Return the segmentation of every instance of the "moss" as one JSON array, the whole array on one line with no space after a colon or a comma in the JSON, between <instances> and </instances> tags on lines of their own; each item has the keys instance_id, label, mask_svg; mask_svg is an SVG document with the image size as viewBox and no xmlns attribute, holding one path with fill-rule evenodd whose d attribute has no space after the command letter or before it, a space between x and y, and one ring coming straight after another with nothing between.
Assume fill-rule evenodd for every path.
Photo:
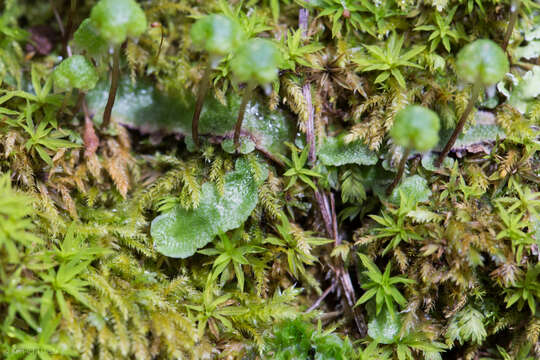
<instances>
[{"instance_id":1,"label":"moss","mask_svg":"<svg viewBox=\"0 0 540 360\"><path fill-rule=\"evenodd\" d=\"M499 82L479 91L459 69L473 55L459 52L478 39L488 39L502 48L506 26L512 14L510 1L312 1L308 2L274 1L230 2L153 0L140 2L134 17L148 20L124 31L101 33L91 19L98 1L45 2L5 0L0 9L0 358L12 359L400 359L531 359L540 357L540 326L537 303L540 299L539 230L540 199L537 130L540 112L537 88L539 16L537 3L523 0L497 75ZM233 21L250 41L270 43L279 51L278 71L264 78L273 82L252 89L241 132L242 148L236 153L232 134L246 87L232 73L235 48L210 64L189 35L197 18L218 13ZM441 118L440 143L430 150L403 157L403 143L392 140L391 131L395 124L409 130L398 114L410 104L422 105ZM78 107L78 94L54 89L54 70L67 56L94 64L99 82ZM117 52L122 74L110 127L100 130L112 70L107 47L126 41ZM198 148L190 137L196 96L206 77L210 88L202 109ZM441 168L433 165L460 119L468 121ZM404 157L404 179L388 197L386 191ZM173 239L185 251L169 252L162 239Z\"/></svg>"}]
</instances>

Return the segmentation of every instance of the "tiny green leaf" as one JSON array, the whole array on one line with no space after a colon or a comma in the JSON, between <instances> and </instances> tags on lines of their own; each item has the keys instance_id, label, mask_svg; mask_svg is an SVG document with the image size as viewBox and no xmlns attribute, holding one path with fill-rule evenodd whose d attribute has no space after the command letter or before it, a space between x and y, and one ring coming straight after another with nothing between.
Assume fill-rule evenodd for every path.
<instances>
[{"instance_id":1,"label":"tiny green leaf","mask_svg":"<svg viewBox=\"0 0 540 360\"><path fill-rule=\"evenodd\" d=\"M100 0L92 9L90 17L93 23L100 32L102 37L115 46L119 46L129 37L135 38L141 35L145 30L147 26L147 21L144 12L136 1L132 0Z\"/></svg>"},{"instance_id":2,"label":"tiny green leaf","mask_svg":"<svg viewBox=\"0 0 540 360\"><path fill-rule=\"evenodd\" d=\"M89 56L95 57L106 54L109 47L107 41L100 35L99 31L96 27L92 22L90 18L88 18L83 21L79 27L75 32L73 36L73 43L76 48L81 51L86 51Z\"/></svg>"},{"instance_id":3,"label":"tiny green leaf","mask_svg":"<svg viewBox=\"0 0 540 360\"><path fill-rule=\"evenodd\" d=\"M502 49L497 44L490 40L484 39L479 39L467 45L458 52L456 63L457 75L463 80L470 83L474 83L481 82L481 85L488 86L500 81L509 70L509 63L506 55Z\"/></svg>"},{"instance_id":4,"label":"tiny green leaf","mask_svg":"<svg viewBox=\"0 0 540 360\"><path fill-rule=\"evenodd\" d=\"M92 63L83 56L81 55L75 55L62 61L55 69L53 74L55 86L57 89L64 90L79 89L86 92L94 88L99 80L98 75Z\"/></svg>"},{"instance_id":5,"label":"tiny green leaf","mask_svg":"<svg viewBox=\"0 0 540 360\"><path fill-rule=\"evenodd\" d=\"M258 84L266 84L271 82L277 78L278 74L278 65L282 62L280 53L277 46L270 40L255 38L244 43L238 50L231 61L231 67L236 79L240 82L246 82L253 81Z\"/></svg>"},{"instance_id":6,"label":"tiny green leaf","mask_svg":"<svg viewBox=\"0 0 540 360\"><path fill-rule=\"evenodd\" d=\"M411 105L400 111L396 116L395 121L390 133L395 143L406 148L422 151L428 150L435 146L439 141L439 137L438 133L440 128L440 123L438 115L434 112L424 107L415 105Z\"/></svg>"},{"instance_id":7,"label":"tiny green leaf","mask_svg":"<svg viewBox=\"0 0 540 360\"><path fill-rule=\"evenodd\" d=\"M243 40L243 34L238 24L226 16L217 14L212 14L203 17L196 21L192 27L190 33L193 44L197 47L205 50L212 55L224 56L233 51Z\"/></svg>"}]
</instances>

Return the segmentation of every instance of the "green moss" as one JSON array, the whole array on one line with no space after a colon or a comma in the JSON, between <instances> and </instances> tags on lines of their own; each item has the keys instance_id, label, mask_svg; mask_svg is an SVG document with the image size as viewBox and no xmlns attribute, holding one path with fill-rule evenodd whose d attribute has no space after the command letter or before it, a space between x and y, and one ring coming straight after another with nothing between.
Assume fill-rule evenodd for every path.
<instances>
[{"instance_id":1,"label":"green moss","mask_svg":"<svg viewBox=\"0 0 540 360\"><path fill-rule=\"evenodd\" d=\"M523 0L519 12L512 13L509 1L267 1L250 2L93 0L84 2L7 0L0 5L0 209L0 358L14 359L291 359L430 360L450 358L532 359L540 356L539 285L538 261L540 198L537 128L540 117L537 43L540 30L537 4ZM99 129L111 79L111 49L116 49L123 74L110 128ZM230 20L245 36L245 48L221 26L194 30L196 22L209 14ZM199 147L190 138L196 93L206 85L201 79L208 79L209 88L200 123ZM432 165L458 119L476 118L466 125L442 167ZM238 152L234 149L233 132L244 90L258 84L248 105ZM443 120L442 130L415 111L402 118L413 103L432 110ZM387 196L399 159L406 159L404 180ZM514 13L518 17L505 53L499 47ZM90 77L78 76L79 65L97 67ZM84 99L62 91L78 87L82 96L100 78ZM58 21L73 40L65 45ZM416 148L403 158L403 146ZM208 44L206 34L217 35Z\"/></svg>"}]
</instances>

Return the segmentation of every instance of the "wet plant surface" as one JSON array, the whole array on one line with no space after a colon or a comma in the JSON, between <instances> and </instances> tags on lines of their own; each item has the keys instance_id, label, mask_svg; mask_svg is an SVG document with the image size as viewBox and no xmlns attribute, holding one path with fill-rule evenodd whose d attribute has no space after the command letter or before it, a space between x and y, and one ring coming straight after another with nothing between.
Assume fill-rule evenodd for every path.
<instances>
[{"instance_id":1,"label":"wet plant surface","mask_svg":"<svg viewBox=\"0 0 540 360\"><path fill-rule=\"evenodd\" d=\"M540 358L540 189L539 128L540 110L540 5L532 0L360 1L325 0L289 1L53 0L49 1L5 0L0 5L0 359L50 360L71 359L251 359L359 360L396 359L530 360Z\"/></svg>"}]
</instances>

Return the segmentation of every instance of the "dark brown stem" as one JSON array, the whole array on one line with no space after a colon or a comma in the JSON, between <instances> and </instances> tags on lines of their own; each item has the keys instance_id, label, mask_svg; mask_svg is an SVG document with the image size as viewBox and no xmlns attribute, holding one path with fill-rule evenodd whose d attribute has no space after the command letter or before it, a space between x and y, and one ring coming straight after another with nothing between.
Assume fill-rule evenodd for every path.
<instances>
[{"instance_id":1,"label":"dark brown stem","mask_svg":"<svg viewBox=\"0 0 540 360\"><path fill-rule=\"evenodd\" d=\"M104 112L103 117L103 121L101 127L103 129L109 128L110 123L112 110L115 100L118 87L119 76L120 72L119 60L120 56L120 47L115 47L113 54L113 65L111 83L108 99Z\"/></svg>"},{"instance_id":2,"label":"dark brown stem","mask_svg":"<svg viewBox=\"0 0 540 360\"><path fill-rule=\"evenodd\" d=\"M469 101L469 102L456 127L449 140L445 146L438 159L434 163L435 167L440 167L442 163L452 148L461 132L468 118L474 107L474 104L479 95L480 91L482 87L476 83L473 87Z\"/></svg>"},{"instance_id":3,"label":"dark brown stem","mask_svg":"<svg viewBox=\"0 0 540 360\"><path fill-rule=\"evenodd\" d=\"M83 103L85 96L86 95L84 91L79 91L79 92L76 104L72 111L73 116L76 116L79 112Z\"/></svg>"},{"instance_id":4,"label":"dark brown stem","mask_svg":"<svg viewBox=\"0 0 540 360\"><path fill-rule=\"evenodd\" d=\"M57 112L57 117L63 116L62 115L67 105L67 103L72 94L72 90L68 90L70 91L65 95L60 107Z\"/></svg>"},{"instance_id":5,"label":"dark brown stem","mask_svg":"<svg viewBox=\"0 0 540 360\"><path fill-rule=\"evenodd\" d=\"M192 137L196 148L199 148L198 128L199 121L202 109L204 102L210 83L210 79L211 67L207 66L205 70L202 78L200 82L198 91L197 96L195 108L192 121Z\"/></svg>"},{"instance_id":6,"label":"dark brown stem","mask_svg":"<svg viewBox=\"0 0 540 360\"><path fill-rule=\"evenodd\" d=\"M329 287L328 287L316 301L307 309L305 313L308 313L316 309L326 297L331 292L336 288L337 284L338 283L334 283Z\"/></svg>"},{"instance_id":7,"label":"dark brown stem","mask_svg":"<svg viewBox=\"0 0 540 360\"><path fill-rule=\"evenodd\" d=\"M242 101L240 106L237 121L235 126L234 137L234 145L237 150L239 146L239 141L240 133L247 105L256 86L256 83L248 83L243 95Z\"/></svg>"},{"instance_id":8,"label":"dark brown stem","mask_svg":"<svg viewBox=\"0 0 540 360\"><path fill-rule=\"evenodd\" d=\"M529 71L533 69L536 65L529 63L520 61L516 61L512 63L513 65L518 66L524 69Z\"/></svg>"},{"instance_id":9,"label":"dark brown stem","mask_svg":"<svg viewBox=\"0 0 540 360\"><path fill-rule=\"evenodd\" d=\"M63 40L63 46L68 57L72 56L72 52L70 47L69 45L69 41L73 32L74 28L74 26L73 26L76 15L77 0L71 0L65 32Z\"/></svg>"},{"instance_id":10,"label":"dark brown stem","mask_svg":"<svg viewBox=\"0 0 540 360\"><path fill-rule=\"evenodd\" d=\"M505 35L503 42L502 48L505 52L506 51L514 28L517 21L519 9L521 1L519 0L516 0L512 1L510 6L511 12L510 18Z\"/></svg>"},{"instance_id":11,"label":"dark brown stem","mask_svg":"<svg viewBox=\"0 0 540 360\"><path fill-rule=\"evenodd\" d=\"M65 30L63 24L63 23L59 14L54 3L54 0L50 0L49 2L56 21L57 21L59 28L60 31L62 36L65 36Z\"/></svg>"},{"instance_id":12,"label":"dark brown stem","mask_svg":"<svg viewBox=\"0 0 540 360\"><path fill-rule=\"evenodd\" d=\"M161 34L161 38L159 48L157 53L155 57L155 61L157 61L161 52L164 39L164 32L163 27L159 22L155 22L151 24L151 27L156 28L156 27L160 28Z\"/></svg>"},{"instance_id":13,"label":"dark brown stem","mask_svg":"<svg viewBox=\"0 0 540 360\"><path fill-rule=\"evenodd\" d=\"M408 159L410 152L410 148L406 148L401 159L398 167L398 171L392 183L387 189L386 194L390 195L394 189L399 183L403 175L405 168L406 163Z\"/></svg>"}]
</instances>

